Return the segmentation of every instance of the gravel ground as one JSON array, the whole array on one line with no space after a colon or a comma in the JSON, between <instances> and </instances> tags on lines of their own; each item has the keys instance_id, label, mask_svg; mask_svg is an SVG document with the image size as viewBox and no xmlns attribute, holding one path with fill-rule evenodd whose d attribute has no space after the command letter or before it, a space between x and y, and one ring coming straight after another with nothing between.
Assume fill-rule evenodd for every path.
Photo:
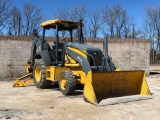
<instances>
[{"instance_id":1,"label":"gravel ground","mask_svg":"<svg viewBox=\"0 0 160 120\"><path fill-rule=\"evenodd\" d=\"M64 120L120 120L160 120L160 74L154 75L149 76L146 78L149 86L152 93L153 99L138 101L127 103L123 103L119 104L100 107L95 106L91 104L87 103L83 100L82 91L77 91L74 96L67 97L62 95L56 85L53 89L44 89L46 90L38 89L32 85L25 87L19 87L13 88L12 85L14 81L8 81L11 79L7 79L0 80L0 119L27 120Z\"/></svg>"}]
</instances>

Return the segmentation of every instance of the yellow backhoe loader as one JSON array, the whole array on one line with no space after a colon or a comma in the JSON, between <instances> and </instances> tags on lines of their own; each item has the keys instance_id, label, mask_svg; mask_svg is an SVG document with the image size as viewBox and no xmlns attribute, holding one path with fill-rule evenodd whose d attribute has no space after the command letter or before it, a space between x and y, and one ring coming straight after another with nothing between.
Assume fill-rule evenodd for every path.
<instances>
[{"instance_id":1,"label":"yellow backhoe loader","mask_svg":"<svg viewBox=\"0 0 160 120\"><path fill-rule=\"evenodd\" d=\"M41 39L34 30L33 35L33 39L30 59L28 60L27 75L24 76L16 80L16 81L13 85L14 87L19 86L24 86L29 83L34 82L35 86L42 89L50 87L54 82L58 81L60 90L63 95L72 95L75 91L78 84L84 85L83 94L85 101L89 102L98 106L109 104L115 104L119 103L146 99L151 98L150 91L145 78L145 71L141 70L137 71L117 71L111 59L108 55L108 46L106 36L104 39L104 55L101 49L92 46L84 45L83 32L82 30L83 26L82 19L78 22L56 19L54 20L49 20L44 22L40 25L43 29L42 35ZM53 31L54 28L55 32L55 37L56 39L51 47L45 40L45 32L51 29ZM68 31L70 37L59 40L59 31ZM73 40L72 34L74 30L78 30L78 39L76 43ZM27 76L28 80L24 80Z\"/></svg>"}]
</instances>

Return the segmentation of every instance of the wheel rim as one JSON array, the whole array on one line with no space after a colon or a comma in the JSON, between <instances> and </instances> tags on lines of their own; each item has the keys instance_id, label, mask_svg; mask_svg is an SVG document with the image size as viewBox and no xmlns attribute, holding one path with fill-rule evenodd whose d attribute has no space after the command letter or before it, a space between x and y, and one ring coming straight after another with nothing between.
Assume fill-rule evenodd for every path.
<instances>
[{"instance_id":1,"label":"wheel rim","mask_svg":"<svg viewBox=\"0 0 160 120\"><path fill-rule=\"evenodd\" d=\"M39 82L41 78L41 70L40 66L37 66L35 70L35 77L37 82Z\"/></svg>"},{"instance_id":2,"label":"wheel rim","mask_svg":"<svg viewBox=\"0 0 160 120\"><path fill-rule=\"evenodd\" d=\"M63 77L60 81L60 86L62 90L65 90L66 88L66 84L67 86L66 81L67 80Z\"/></svg>"}]
</instances>

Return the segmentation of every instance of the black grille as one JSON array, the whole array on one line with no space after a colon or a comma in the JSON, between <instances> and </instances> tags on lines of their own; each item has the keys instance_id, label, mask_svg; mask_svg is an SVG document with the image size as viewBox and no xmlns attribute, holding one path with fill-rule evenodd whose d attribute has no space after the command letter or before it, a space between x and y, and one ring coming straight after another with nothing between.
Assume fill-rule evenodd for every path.
<instances>
[{"instance_id":1,"label":"black grille","mask_svg":"<svg viewBox=\"0 0 160 120\"><path fill-rule=\"evenodd\" d=\"M96 50L92 49L88 49L87 51L88 55L88 58L87 58L91 66L94 66L94 62L95 64L95 66L100 66L102 65L102 55L103 55L101 50L97 49Z\"/></svg>"}]
</instances>

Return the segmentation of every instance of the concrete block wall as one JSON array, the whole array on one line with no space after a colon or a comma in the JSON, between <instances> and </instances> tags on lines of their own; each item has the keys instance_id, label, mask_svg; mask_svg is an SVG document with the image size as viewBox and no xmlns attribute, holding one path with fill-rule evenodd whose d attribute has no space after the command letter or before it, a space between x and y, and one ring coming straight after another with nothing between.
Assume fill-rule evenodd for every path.
<instances>
[{"instance_id":1,"label":"concrete block wall","mask_svg":"<svg viewBox=\"0 0 160 120\"><path fill-rule=\"evenodd\" d=\"M126 39L109 39L108 48L109 55L112 59L116 67L119 67L123 69L124 70L146 70L146 73L149 74L150 72L150 44L148 40ZM103 51L103 47L102 42L88 42L88 45L95 46L101 48Z\"/></svg>"},{"instance_id":2,"label":"concrete block wall","mask_svg":"<svg viewBox=\"0 0 160 120\"><path fill-rule=\"evenodd\" d=\"M28 60L30 56L31 42L31 37L27 37L23 36L17 38L16 36L12 37L1 37L0 35L0 78L9 77L17 76L21 76L25 74L25 72L27 64L27 60Z\"/></svg>"},{"instance_id":3,"label":"concrete block wall","mask_svg":"<svg viewBox=\"0 0 160 120\"><path fill-rule=\"evenodd\" d=\"M0 36L0 78L11 77L18 77L24 75L27 66L27 62L30 56L32 37L24 36ZM115 63L116 67L120 67L124 70L146 70L147 74L149 74L149 59L150 53L149 42L148 40L124 39L110 39L109 42L109 54L112 58L113 62ZM87 44L93 46L97 47L103 50L103 44L102 39L87 39ZM47 41L51 44L52 44L51 39L53 39L51 36Z\"/></svg>"}]
</instances>

